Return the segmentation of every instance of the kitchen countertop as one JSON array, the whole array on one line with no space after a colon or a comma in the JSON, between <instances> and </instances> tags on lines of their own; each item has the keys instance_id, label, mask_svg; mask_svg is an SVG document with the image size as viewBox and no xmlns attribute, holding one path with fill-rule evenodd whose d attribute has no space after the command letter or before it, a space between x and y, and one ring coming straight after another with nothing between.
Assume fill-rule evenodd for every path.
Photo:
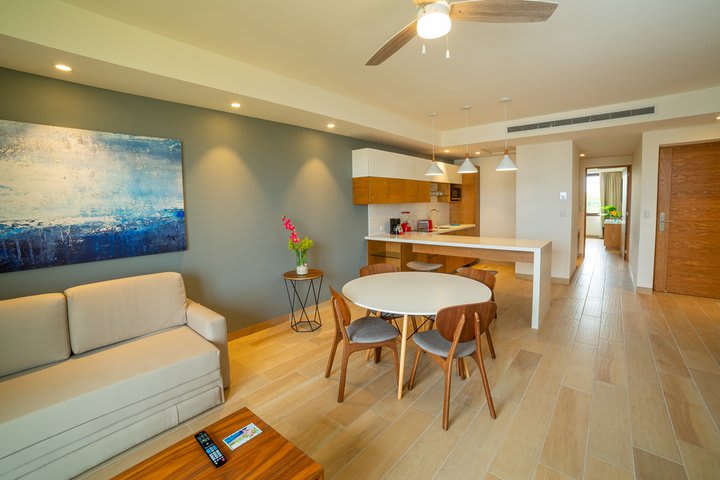
<instances>
[{"instance_id":1,"label":"kitchen countertop","mask_svg":"<svg viewBox=\"0 0 720 480\"><path fill-rule=\"evenodd\" d=\"M394 235L385 233L365 236L365 240L371 240L404 243L409 243L450 246L517 251L537 251L552 242L540 240L530 240L511 238L484 237L455 235L449 236L445 236L442 234L474 227L474 225L461 225L448 229L441 229L437 231L429 232L409 232L402 235Z\"/></svg>"}]
</instances>

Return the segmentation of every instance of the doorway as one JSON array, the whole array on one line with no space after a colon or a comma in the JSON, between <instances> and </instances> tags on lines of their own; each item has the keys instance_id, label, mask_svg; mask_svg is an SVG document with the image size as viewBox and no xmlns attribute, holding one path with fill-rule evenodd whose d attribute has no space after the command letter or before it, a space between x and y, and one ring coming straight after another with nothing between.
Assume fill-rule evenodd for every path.
<instances>
[{"instance_id":1,"label":"doorway","mask_svg":"<svg viewBox=\"0 0 720 480\"><path fill-rule=\"evenodd\" d=\"M586 167L585 172L585 224L583 240L586 246L588 239L601 239L604 247L609 253L619 255L627 262L629 246L629 226L631 171L631 167L627 165L603 167Z\"/></svg>"},{"instance_id":2,"label":"doorway","mask_svg":"<svg viewBox=\"0 0 720 480\"><path fill-rule=\"evenodd\" d=\"M707 297L720 298L720 252L717 248L720 238L720 142L660 148L659 164L656 240L654 276L654 290Z\"/></svg>"}]
</instances>

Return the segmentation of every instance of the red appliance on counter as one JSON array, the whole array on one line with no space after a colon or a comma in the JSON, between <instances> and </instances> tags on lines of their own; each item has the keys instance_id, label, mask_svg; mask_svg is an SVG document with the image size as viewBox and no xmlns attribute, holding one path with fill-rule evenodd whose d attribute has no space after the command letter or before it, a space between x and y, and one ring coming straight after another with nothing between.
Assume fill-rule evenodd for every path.
<instances>
[{"instance_id":1,"label":"red appliance on counter","mask_svg":"<svg viewBox=\"0 0 720 480\"><path fill-rule=\"evenodd\" d=\"M408 211L402 211L401 214L402 221L401 226L403 232L409 232L412 230L411 226L409 222L409 218L410 212Z\"/></svg>"},{"instance_id":2,"label":"red appliance on counter","mask_svg":"<svg viewBox=\"0 0 720 480\"><path fill-rule=\"evenodd\" d=\"M432 232L433 227L432 224L432 220L428 219L421 219L423 220L418 220L417 225L417 231L420 232Z\"/></svg>"}]
</instances>

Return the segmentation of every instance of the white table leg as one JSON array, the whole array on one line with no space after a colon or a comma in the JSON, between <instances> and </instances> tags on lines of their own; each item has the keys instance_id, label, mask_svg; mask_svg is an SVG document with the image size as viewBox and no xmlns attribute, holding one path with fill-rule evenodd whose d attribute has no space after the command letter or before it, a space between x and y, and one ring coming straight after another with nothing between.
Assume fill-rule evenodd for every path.
<instances>
[{"instance_id":1,"label":"white table leg","mask_svg":"<svg viewBox=\"0 0 720 480\"><path fill-rule=\"evenodd\" d=\"M406 353L407 334L408 316L406 313L403 317L403 322L401 335L400 362L399 368L398 389L397 398L400 400L402 397L404 382L404 372Z\"/></svg>"}]
</instances>

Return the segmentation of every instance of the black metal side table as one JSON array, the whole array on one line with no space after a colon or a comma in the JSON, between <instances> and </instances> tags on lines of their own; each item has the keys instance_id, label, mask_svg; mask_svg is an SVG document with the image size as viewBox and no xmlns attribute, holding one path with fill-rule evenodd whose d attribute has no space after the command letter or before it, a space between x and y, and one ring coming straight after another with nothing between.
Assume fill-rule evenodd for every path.
<instances>
[{"instance_id":1,"label":"black metal side table","mask_svg":"<svg viewBox=\"0 0 720 480\"><path fill-rule=\"evenodd\" d=\"M307 274L303 275L298 275L294 269L283 274L287 294L290 305L291 328L297 332L311 332L316 330L322 326L318 305L320 291L321 291L324 272L317 269L309 269ZM312 299L315 301L313 319L310 318L307 311L307 303L312 291ZM303 287L298 288L302 282L308 282L303 294ZM296 307L299 303L300 309L299 314L296 314ZM315 283L316 278L320 280L316 290Z\"/></svg>"}]
</instances>

